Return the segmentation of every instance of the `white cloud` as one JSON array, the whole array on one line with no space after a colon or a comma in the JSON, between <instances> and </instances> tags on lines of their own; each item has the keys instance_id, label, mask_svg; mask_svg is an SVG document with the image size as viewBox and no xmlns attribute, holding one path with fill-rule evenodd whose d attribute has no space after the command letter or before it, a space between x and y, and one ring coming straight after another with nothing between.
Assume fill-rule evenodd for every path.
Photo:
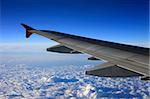
<instances>
[{"instance_id":1,"label":"white cloud","mask_svg":"<svg viewBox=\"0 0 150 99\"><path fill-rule=\"evenodd\" d=\"M110 95L113 99L113 95L117 96L118 95L123 93L125 98L128 96L128 98L139 97L148 98L148 95L149 89L148 89L150 82L145 82L138 80L140 79L128 78L123 78L123 80L119 78L117 79L110 79L98 77L90 76L85 76L84 73L85 69L84 66L76 67L72 66L71 68L67 68L63 67L59 69L44 69L33 67L35 68L30 68L26 65L21 64L15 65L6 65L2 64L4 65L0 65L0 98L23 98L27 99L34 98L64 98L70 98L74 99L78 98L95 99L104 98L100 96L104 96L108 95L110 99ZM54 83L53 79L48 80L48 78L52 78L54 77L58 77L56 78L61 79L66 78L66 82L64 83L59 82L55 81ZM75 82L69 82L72 78L79 79L83 79ZM74 71L73 74L75 75L72 75L72 71ZM123 95L120 96L123 98Z\"/></svg>"},{"instance_id":2,"label":"white cloud","mask_svg":"<svg viewBox=\"0 0 150 99\"><path fill-rule=\"evenodd\" d=\"M23 43L19 42L21 43L1 43L0 46L1 49L0 50L2 52L38 52L42 50L47 50L45 49L51 46L55 46L53 45L57 44L59 43L25 43L21 42Z\"/></svg>"}]
</instances>

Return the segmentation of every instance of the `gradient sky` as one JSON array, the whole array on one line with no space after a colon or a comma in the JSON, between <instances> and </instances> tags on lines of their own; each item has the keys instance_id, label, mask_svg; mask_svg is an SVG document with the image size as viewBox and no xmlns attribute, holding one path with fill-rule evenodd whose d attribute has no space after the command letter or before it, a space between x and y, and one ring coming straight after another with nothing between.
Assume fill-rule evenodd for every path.
<instances>
[{"instance_id":1,"label":"gradient sky","mask_svg":"<svg viewBox=\"0 0 150 99\"><path fill-rule=\"evenodd\" d=\"M149 24L149 0L1 0L1 32L0 36L1 36L0 42L4 43L23 42L32 43L36 42L45 43L50 43L48 39L41 37L37 35L33 35L28 41L25 37L25 30L21 27L20 23L24 23L38 29L45 29L50 30L50 29L63 32L79 35L99 39L123 43L130 43L138 45L148 44Z\"/></svg>"}]
</instances>

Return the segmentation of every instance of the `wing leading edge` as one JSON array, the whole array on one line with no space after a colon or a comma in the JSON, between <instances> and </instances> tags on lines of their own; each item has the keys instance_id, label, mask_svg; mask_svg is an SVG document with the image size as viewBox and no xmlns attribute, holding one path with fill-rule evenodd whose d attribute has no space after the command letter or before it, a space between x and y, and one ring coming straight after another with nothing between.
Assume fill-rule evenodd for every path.
<instances>
[{"instance_id":1,"label":"wing leading edge","mask_svg":"<svg viewBox=\"0 0 150 99\"><path fill-rule=\"evenodd\" d=\"M100 40L93 39L79 36L72 35L54 31L40 30L36 30L24 24L21 24L25 27L26 31L26 37L28 38L31 34L35 33L55 41L59 43L65 47L61 48L61 52L64 52L69 49L70 50L74 50L81 53L85 53L89 54L98 59L108 60L107 61L109 62L95 67L94 69L88 70L87 69L86 74L94 75L98 76L109 77L118 77L137 76L143 76L147 78L149 78L149 67L150 69L149 60L149 48L146 48L135 46L130 45L122 44L111 42ZM62 51L62 49L65 49L65 51Z\"/></svg>"}]
</instances>

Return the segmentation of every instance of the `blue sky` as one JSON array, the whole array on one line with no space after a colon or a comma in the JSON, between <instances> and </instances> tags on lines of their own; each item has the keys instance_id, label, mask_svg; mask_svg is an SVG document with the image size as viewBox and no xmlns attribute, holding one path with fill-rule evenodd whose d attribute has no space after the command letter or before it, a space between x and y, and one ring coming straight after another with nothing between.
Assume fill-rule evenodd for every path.
<instances>
[{"instance_id":1,"label":"blue sky","mask_svg":"<svg viewBox=\"0 0 150 99\"><path fill-rule=\"evenodd\" d=\"M149 13L148 12L149 7L148 0L1 0L1 28L1 32L0 36L1 36L0 42L7 43L25 42L30 43L38 42L43 43L50 43L48 39L41 37L37 35L32 35L31 39L26 41L25 35L25 30L21 27L20 23L24 23L29 25L35 28L40 29L54 30L83 36L99 39L123 43L129 43L138 45L144 44L148 44Z\"/></svg>"}]
</instances>

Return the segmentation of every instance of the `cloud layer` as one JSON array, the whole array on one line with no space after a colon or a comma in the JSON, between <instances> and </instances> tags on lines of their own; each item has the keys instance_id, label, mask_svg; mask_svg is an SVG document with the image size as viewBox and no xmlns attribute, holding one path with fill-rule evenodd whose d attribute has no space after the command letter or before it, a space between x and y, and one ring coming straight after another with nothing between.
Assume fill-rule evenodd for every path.
<instances>
[{"instance_id":1,"label":"cloud layer","mask_svg":"<svg viewBox=\"0 0 150 99\"><path fill-rule=\"evenodd\" d=\"M114 78L116 79L99 77L88 76L84 74L86 68L91 66L86 65L80 67L74 66L64 67L56 69L50 69L32 68L23 64L19 64L13 66L2 64L0 66L0 98L12 98L16 99L21 98L27 98L25 99L36 98L45 99L50 98L54 99L55 98L65 98L69 99L69 98L73 99L78 98L89 99L110 98L128 98L126 99L133 98L145 98L143 99L149 98L149 91L150 93L149 86L150 82L146 82L142 81L138 78Z\"/></svg>"}]
</instances>

